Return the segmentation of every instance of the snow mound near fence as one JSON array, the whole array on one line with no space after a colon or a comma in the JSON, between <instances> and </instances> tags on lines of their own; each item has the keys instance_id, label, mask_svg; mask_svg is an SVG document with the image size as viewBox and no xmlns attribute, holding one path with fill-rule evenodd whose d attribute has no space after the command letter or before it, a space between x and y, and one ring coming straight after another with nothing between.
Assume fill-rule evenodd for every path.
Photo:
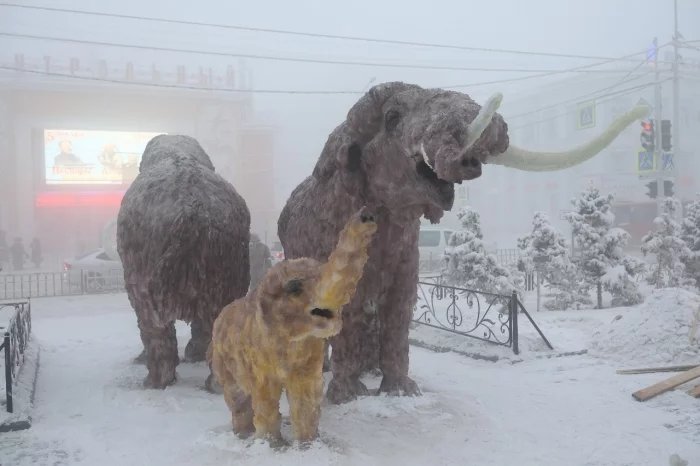
<instances>
[{"instance_id":1,"label":"snow mound near fence","mask_svg":"<svg viewBox=\"0 0 700 466\"><path fill-rule=\"evenodd\" d=\"M693 364L700 364L700 295L679 288L657 289L638 307L627 309L609 324L601 326L593 336L589 353L594 356L634 365Z\"/></svg>"}]
</instances>

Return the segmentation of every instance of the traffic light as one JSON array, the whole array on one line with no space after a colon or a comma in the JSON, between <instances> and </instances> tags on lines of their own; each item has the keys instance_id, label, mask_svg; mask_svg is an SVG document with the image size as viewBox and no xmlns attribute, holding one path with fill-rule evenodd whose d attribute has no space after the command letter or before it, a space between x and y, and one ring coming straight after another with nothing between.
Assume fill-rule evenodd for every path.
<instances>
[{"instance_id":1,"label":"traffic light","mask_svg":"<svg viewBox=\"0 0 700 466\"><path fill-rule=\"evenodd\" d=\"M664 194L665 197L672 197L674 194L674 189L673 191L674 186L674 182L671 180L664 180L663 184Z\"/></svg>"},{"instance_id":2,"label":"traffic light","mask_svg":"<svg viewBox=\"0 0 700 466\"><path fill-rule=\"evenodd\" d=\"M658 194L657 180L653 180L646 184L647 189L648 187L648 191L646 194L649 198L653 199L657 198Z\"/></svg>"},{"instance_id":3,"label":"traffic light","mask_svg":"<svg viewBox=\"0 0 700 466\"><path fill-rule=\"evenodd\" d=\"M661 120L661 146L664 151L671 151L672 147L671 138L672 137L671 132L671 120Z\"/></svg>"},{"instance_id":4,"label":"traffic light","mask_svg":"<svg viewBox=\"0 0 700 466\"><path fill-rule=\"evenodd\" d=\"M643 148L648 152L654 152L655 148L655 143L654 124L653 119L649 121L642 121L642 131L640 135L640 141Z\"/></svg>"}]
</instances>

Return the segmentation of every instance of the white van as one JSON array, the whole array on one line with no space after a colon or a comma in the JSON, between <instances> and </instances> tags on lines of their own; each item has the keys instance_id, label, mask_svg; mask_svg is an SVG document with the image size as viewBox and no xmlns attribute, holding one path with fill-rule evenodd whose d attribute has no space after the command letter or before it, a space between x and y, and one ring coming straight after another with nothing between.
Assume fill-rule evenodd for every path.
<instances>
[{"instance_id":1,"label":"white van","mask_svg":"<svg viewBox=\"0 0 700 466\"><path fill-rule=\"evenodd\" d=\"M442 256L450 236L454 231L450 229L438 228L421 227L419 235L419 253L420 251L419 273L438 273L442 268L443 261Z\"/></svg>"}]
</instances>

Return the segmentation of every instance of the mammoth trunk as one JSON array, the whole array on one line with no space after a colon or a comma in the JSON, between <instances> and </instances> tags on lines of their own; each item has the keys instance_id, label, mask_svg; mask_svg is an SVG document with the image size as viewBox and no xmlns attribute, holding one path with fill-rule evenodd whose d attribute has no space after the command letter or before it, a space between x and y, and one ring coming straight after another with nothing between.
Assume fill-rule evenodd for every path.
<instances>
[{"instance_id":1,"label":"mammoth trunk","mask_svg":"<svg viewBox=\"0 0 700 466\"><path fill-rule=\"evenodd\" d=\"M363 213L364 209L359 213L353 216L341 232L337 245L326 263L322 266L320 279L316 287L315 292L317 303L325 308L332 309L339 309L350 301L362 276L364 267L368 259L367 248L377 227L370 216Z\"/></svg>"}]
</instances>

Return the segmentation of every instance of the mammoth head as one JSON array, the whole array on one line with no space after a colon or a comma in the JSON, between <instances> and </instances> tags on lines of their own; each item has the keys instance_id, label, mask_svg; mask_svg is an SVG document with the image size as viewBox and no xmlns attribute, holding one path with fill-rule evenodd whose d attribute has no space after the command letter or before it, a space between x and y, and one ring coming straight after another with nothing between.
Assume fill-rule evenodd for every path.
<instances>
[{"instance_id":1,"label":"mammoth head","mask_svg":"<svg viewBox=\"0 0 700 466\"><path fill-rule=\"evenodd\" d=\"M648 112L648 107L640 106L621 116L604 132L588 143L567 152L553 153L527 151L509 144L508 124L497 112L502 100L502 94L495 94L482 107L464 93L439 89L425 89L415 85L393 82L373 86L349 111L346 121L333 132L314 172L315 176L339 175L343 186L353 195L364 197L365 202L385 206L390 209L419 208L428 219L436 222L445 210L451 209L454 201L454 184L480 177L484 163L501 165L527 171L558 171L578 165L595 156L611 143L625 128Z\"/></svg>"}]
</instances>

